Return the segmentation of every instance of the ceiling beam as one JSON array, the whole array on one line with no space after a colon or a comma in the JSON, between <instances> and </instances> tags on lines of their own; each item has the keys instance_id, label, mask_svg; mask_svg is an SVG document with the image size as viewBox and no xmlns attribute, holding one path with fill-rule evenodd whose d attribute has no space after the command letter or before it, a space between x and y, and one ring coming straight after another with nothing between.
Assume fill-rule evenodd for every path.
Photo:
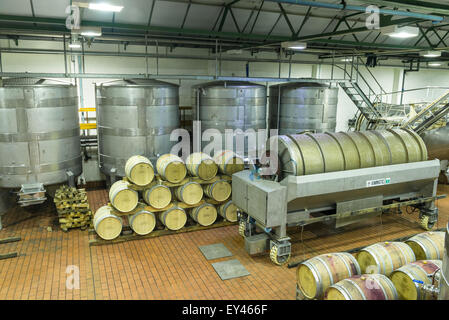
<instances>
[{"instance_id":1,"label":"ceiling beam","mask_svg":"<svg viewBox=\"0 0 449 320\"><path fill-rule=\"evenodd\" d=\"M369 0L369 3L373 5L380 5L392 7L400 7L406 9L418 10L440 14L449 15L449 5L443 4L442 5L442 1L438 3L426 1L412 0ZM366 4L368 1L358 0L351 0L351 2Z\"/></svg>"},{"instance_id":2,"label":"ceiling beam","mask_svg":"<svg viewBox=\"0 0 449 320\"><path fill-rule=\"evenodd\" d=\"M322 8L338 10L356 11L361 12L366 12L367 6L358 6L345 4L339 4L324 2L320 2L300 0L267 0L265 1L280 3L286 3L296 5L317 7L318 8ZM421 20L428 20L436 22L440 22L444 20L444 18L440 16L433 15L407 11L397 10L383 9L379 9L380 14L395 16L399 16L417 18Z\"/></svg>"}]
</instances>

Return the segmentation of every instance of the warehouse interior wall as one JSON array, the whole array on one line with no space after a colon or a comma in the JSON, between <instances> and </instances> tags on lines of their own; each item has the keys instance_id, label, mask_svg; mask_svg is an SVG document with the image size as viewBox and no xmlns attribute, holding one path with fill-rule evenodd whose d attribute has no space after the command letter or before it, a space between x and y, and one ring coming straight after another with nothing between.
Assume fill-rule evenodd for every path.
<instances>
[{"instance_id":1,"label":"warehouse interior wall","mask_svg":"<svg viewBox=\"0 0 449 320\"><path fill-rule=\"evenodd\" d=\"M63 43L54 41L36 41L20 40L17 46L13 40L0 40L1 62L1 71L6 72L62 73L80 72L89 73L172 75L213 76L212 75L246 77L246 61L216 61L216 55L205 49L175 48L172 52L170 48L150 46L146 49L148 53L158 53L166 56L181 55L209 57L209 60L191 59L155 58L116 56L84 55L84 62L80 55L71 55L71 50L67 51L67 66L65 66L63 54L3 52L7 49L32 49L63 50ZM313 54L295 54L292 58L294 64L271 62L249 62L249 77L317 78L326 79L343 77L343 71L321 63ZM400 91L402 87L403 68L381 66L376 68L370 68L370 72L362 68L360 69L363 76L374 90L378 90L379 83L386 92ZM407 73L404 88L409 89L430 86L445 86L449 81L448 71L434 69ZM338 96L337 119L336 131L346 131L348 127L348 120L354 117L357 110L353 103L340 87ZM66 79L81 84L80 97L80 107L95 107L95 84L114 80L110 79L84 78L82 79ZM85 52L107 52L112 54L125 53L145 53L145 46L127 46L110 44L94 43L89 47L85 46ZM205 80L196 80L160 79L180 85L180 106L192 106L191 87ZM438 90L423 90L404 94L404 103L426 100L430 101L441 95ZM232 55L223 53L222 57L239 58L278 59L277 54L261 52L251 56L250 54ZM92 181L101 177L95 162L85 170ZM95 122L95 112L84 113L90 122ZM399 103L399 94L391 95L391 103ZM276 84L276 82L260 83L268 86ZM87 134L96 134L95 130L88 130ZM92 152L95 161L96 152ZM281 59L290 59L285 56Z\"/></svg>"}]
</instances>

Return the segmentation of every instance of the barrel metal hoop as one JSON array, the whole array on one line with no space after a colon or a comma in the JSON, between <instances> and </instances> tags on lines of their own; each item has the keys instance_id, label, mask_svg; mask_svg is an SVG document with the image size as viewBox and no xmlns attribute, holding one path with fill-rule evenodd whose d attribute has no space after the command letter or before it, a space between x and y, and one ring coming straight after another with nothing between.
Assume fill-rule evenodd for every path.
<instances>
[{"instance_id":1,"label":"barrel metal hoop","mask_svg":"<svg viewBox=\"0 0 449 320\"><path fill-rule=\"evenodd\" d=\"M334 284L334 280L332 274L332 273L328 265L327 264L321 257L317 256L316 259L321 262L327 271L328 272L331 284Z\"/></svg>"},{"instance_id":2,"label":"barrel metal hoop","mask_svg":"<svg viewBox=\"0 0 449 320\"><path fill-rule=\"evenodd\" d=\"M331 286L332 287L336 288L344 297L347 300L351 300L352 298L349 291L343 286L338 283Z\"/></svg>"},{"instance_id":3,"label":"barrel metal hoop","mask_svg":"<svg viewBox=\"0 0 449 320\"><path fill-rule=\"evenodd\" d=\"M390 273L393 271L394 271L394 264L393 260L391 256L385 247L379 244L378 246L386 253L386 255L391 263L391 269L392 269ZM384 262L384 274L387 274L386 269L386 265Z\"/></svg>"},{"instance_id":4,"label":"barrel metal hoop","mask_svg":"<svg viewBox=\"0 0 449 320\"><path fill-rule=\"evenodd\" d=\"M416 238L416 239L411 238L413 239L409 239L408 241L413 242L419 246L424 252L427 258L431 257L430 256L430 253L426 247L426 246L421 243L420 239Z\"/></svg>"},{"instance_id":5,"label":"barrel metal hoop","mask_svg":"<svg viewBox=\"0 0 449 320\"><path fill-rule=\"evenodd\" d=\"M416 260L415 254L414 253L412 249L407 245L401 242L399 243L397 243L396 246L402 254L403 255L405 259L404 264L407 264L412 262L414 261L409 261L408 258L403 249L402 246L408 251L409 251L409 256L412 257L412 260Z\"/></svg>"},{"instance_id":6,"label":"barrel metal hoop","mask_svg":"<svg viewBox=\"0 0 449 320\"><path fill-rule=\"evenodd\" d=\"M365 251L369 253L374 260L375 261L379 274L381 271L382 268L385 274L386 267L384 262L383 261L381 262L379 261L377 255L374 253L373 252L370 247L366 247L368 248L364 248L363 251ZM365 271L366 273L366 270Z\"/></svg>"},{"instance_id":7,"label":"barrel metal hoop","mask_svg":"<svg viewBox=\"0 0 449 320\"><path fill-rule=\"evenodd\" d=\"M324 292L323 293L322 283L322 279L320 273L316 270L315 266L308 261L307 261L302 264L306 266L307 266L312 273L313 276L315 281L316 293L315 297L320 297Z\"/></svg>"},{"instance_id":8,"label":"barrel metal hoop","mask_svg":"<svg viewBox=\"0 0 449 320\"><path fill-rule=\"evenodd\" d=\"M439 260L441 259L440 257L440 253L439 248L438 248L433 240L434 239L432 239L428 237L428 238L425 239L428 240L433 248L434 248L437 254L437 258L435 259ZM430 255L427 255L428 259L431 259Z\"/></svg>"},{"instance_id":9,"label":"barrel metal hoop","mask_svg":"<svg viewBox=\"0 0 449 320\"><path fill-rule=\"evenodd\" d=\"M347 278L349 279L346 279L344 280L352 284L361 295L363 299L363 300L367 300L365 295L361 288L358 285L358 284L351 279Z\"/></svg>"},{"instance_id":10,"label":"barrel metal hoop","mask_svg":"<svg viewBox=\"0 0 449 320\"><path fill-rule=\"evenodd\" d=\"M337 253L336 256L338 256L343 262L348 272L349 276L349 277L353 276L352 271L350 267L345 259L345 255L341 254L342 253Z\"/></svg>"},{"instance_id":11,"label":"barrel metal hoop","mask_svg":"<svg viewBox=\"0 0 449 320\"><path fill-rule=\"evenodd\" d=\"M375 281L377 285L382 291L384 295L385 300L387 300L388 296L384 288L381 284L379 279L373 276L372 276L367 277L371 280Z\"/></svg>"}]
</instances>

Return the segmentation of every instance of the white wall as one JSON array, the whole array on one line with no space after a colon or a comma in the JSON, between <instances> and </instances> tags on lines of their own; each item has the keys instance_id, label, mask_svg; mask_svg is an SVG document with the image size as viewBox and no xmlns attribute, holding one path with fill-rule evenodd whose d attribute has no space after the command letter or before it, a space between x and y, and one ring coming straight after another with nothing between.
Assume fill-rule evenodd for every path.
<instances>
[{"instance_id":1,"label":"white wall","mask_svg":"<svg viewBox=\"0 0 449 320\"><path fill-rule=\"evenodd\" d=\"M175 59L160 58L158 62L158 71L156 58L133 57L99 56L85 55L85 73L105 73L146 74L148 65L148 72L153 75L157 73L167 75L215 75L216 71L215 60ZM9 53L1 52L2 70L6 72L28 72L63 73L65 69L63 55L59 54L39 54ZM426 86L449 86L449 72L442 70L424 70L419 72L407 73L405 87L407 89ZM374 69L370 69L378 81L387 92L400 89L402 84L402 72L401 68L379 67ZM318 65L318 60L316 65L308 64L291 64L291 77L298 77L311 78L315 75L323 79L331 77L331 67L327 65ZM354 116L357 108L340 88L337 116L337 130L347 130L347 120ZM250 62L250 77L277 77L279 73L279 64L275 62ZM17 48L62 49L62 42L20 41L18 48L12 40L0 40L1 48ZM83 95L81 99L81 107L95 107L95 102L94 84L112 80L113 79L81 79ZM167 81L180 84L180 106L191 106L191 86L204 81L198 80L182 80L172 79ZM240 62L222 61L219 75L244 77L246 73L244 60ZM159 48L159 53L170 55L189 55L206 56L215 59L214 55L204 49L176 48L173 52L169 52L167 48ZM408 94L404 95L404 102L435 98L441 94L441 90L434 90L423 94L423 91ZM124 47L120 45L112 45L93 43L90 47L86 47L85 51L93 51L124 52ZM79 72L78 57L69 55L67 61L67 72ZM266 58L277 59L276 54L266 53L259 53L252 56L243 54L237 57ZM125 52L136 53L145 53L145 48L141 46L128 46ZM298 54L293 59L299 62L303 60L311 61L314 57L310 55ZM284 62L281 66L281 77L289 77L289 65ZM378 90L377 85L366 71L362 70L362 74L368 79L373 89ZM343 71L334 68L334 77L343 77ZM148 48L148 53L156 53L156 48L152 46ZM89 118L95 119L95 113L88 113ZM262 83L269 86L274 83Z\"/></svg>"}]
</instances>

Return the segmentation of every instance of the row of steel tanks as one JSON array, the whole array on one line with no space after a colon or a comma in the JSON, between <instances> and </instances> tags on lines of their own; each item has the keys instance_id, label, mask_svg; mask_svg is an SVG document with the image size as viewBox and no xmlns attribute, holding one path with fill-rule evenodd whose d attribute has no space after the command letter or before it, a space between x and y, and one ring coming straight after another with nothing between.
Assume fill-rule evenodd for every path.
<instances>
[{"instance_id":1,"label":"row of steel tanks","mask_svg":"<svg viewBox=\"0 0 449 320\"><path fill-rule=\"evenodd\" d=\"M78 110L79 106L77 87L64 82L46 79L3 79L0 89L0 212L5 212L10 203L10 199L18 196L21 205L35 204L44 201L46 196L57 184L72 182L82 171L82 164ZM193 105L193 120L201 120L201 133L212 127L222 132L226 129L243 130L278 129L279 134L292 134L307 131L320 132L335 131L338 89L327 84L309 82L277 84L269 87L248 82L228 81L215 81L192 87ZM168 153L177 141L170 141L170 135L173 130L180 127L179 86L171 83L148 79L125 79L98 84L95 88L96 97L99 165L101 171L108 177L124 176L124 164L130 156L140 154L154 160L161 154Z\"/></svg>"},{"instance_id":2,"label":"row of steel tanks","mask_svg":"<svg viewBox=\"0 0 449 320\"><path fill-rule=\"evenodd\" d=\"M82 160L80 144L79 109L78 90L76 86L66 82L47 79L25 78L11 78L1 80L0 93L0 217L17 201L22 207L44 202L47 196L52 194L58 185L65 183L73 185L76 179L82 172ZM153 160L162 154L169 152L176 141L170 141L170 132L180 127L179 106L179 85L148 79L124 79L95 85L97 117L99 168L107 176L124 176L124 164L129 157L137 154L144 155ZM193 87L194 96L198 98L194 106L194 119L203 122L202 132L211 127L222 132L226 129L266 129L268 125L289 131L297 120L298 131L316 129L323 121L330 124L324 129L333 131L335 127L336 97L335 89L317 84L293 84L272 86L273 94L281 91L281 97L274 100L281 103L274 112L280 120L274 123L267 124L267 90L265 86L246 82L224 81L203 84Z\"/></svg>"}]
</instances>

